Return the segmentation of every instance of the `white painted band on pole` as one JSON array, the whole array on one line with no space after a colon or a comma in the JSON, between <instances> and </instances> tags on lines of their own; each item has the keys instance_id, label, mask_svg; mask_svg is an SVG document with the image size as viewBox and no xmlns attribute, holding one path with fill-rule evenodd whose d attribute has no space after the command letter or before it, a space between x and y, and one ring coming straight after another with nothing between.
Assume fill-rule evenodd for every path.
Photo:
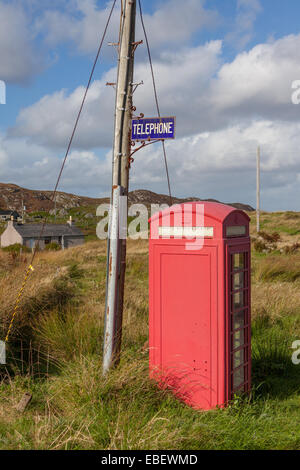
<instances>
[{"instance_id":1,"label":"white painted band on pole","mask_svg":"<svg viewBox=\"0 0 300 470\"><path fill-rule=\"evenodd\" d=\"M107 297L105 317L105 333L104 340L103 363L103 373L106 373L112 365L114 342L115 328L114 324L115 320L113 313L115 311L117 303L117 288L119 264L119 255L120 257L119 248L119 200L121 193L121 187L119 185L113 189L111 214L110 221L110 229L109 234L110 238L109 253L109 271L107 291Z\"/></svg>"},{"instance_id":2,"label":"white painted band on pole","mask_svg":"<svg viewBox=\"0 0 300 470\"><path fill-rule=\"evenodd\" d=\"M1 365L5 365L6 363L6 345L4 341L0 341L0 363Z\"/></svg>"}]
</instances>

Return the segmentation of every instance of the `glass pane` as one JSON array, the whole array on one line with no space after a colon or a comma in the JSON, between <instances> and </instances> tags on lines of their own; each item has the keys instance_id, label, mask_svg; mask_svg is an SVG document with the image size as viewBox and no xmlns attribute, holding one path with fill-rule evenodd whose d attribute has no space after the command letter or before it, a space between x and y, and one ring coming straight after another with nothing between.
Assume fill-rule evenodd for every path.
<instances>
[{"instance_id":1,"label":"glass pane","mask_svg":"<svg viewBox=\"0 0 300 470\"><path fill-rule=\"evenodd\" d=\"M243 367L239 369L235 371L234 370L233 377L233 387L234 389L239 387L245 381L244 374L244 367Z\"/></svg>"},{"instance_id":2,"label":"glass pane","mask_svg":"<svg viewBox=\"0 0 300 470\"><path fill-rule=\"evenodd\" d=\"M233 333L233 342L232 349L236 349L244 345L244 330L240 330Z\"/></svg>"},{"instance_id":3,"label":"glass pane","mask_svg":"<svg viewBox=\"0 0 300 470\"><path fill-rule=\"evenodd\" d=\"M244 362L244 349L240 349L242 350L237 351L234 353L233 354L233 368L235 369L241 366Z\"/></svg>"},{"instance_id":4,"label":"glass pane","mask_svg":"<svg viewBox=\"0 0 300 470\"><path fill-rule=\"evenodd\" d=\"M245 288L244 287L244 273L242 272L238 273L233 274L233 290L237 290Z\"/></svg>"},{"instance_id":5,"label":"glass pane","mask_svg":"<svg viewBox=\"0 0 300 470\"><path fill-rule=\"evenodd\" d=\"M233 308L234 310L238 310L242 308L244 305L244 293L245 292L241 291L236 293L233 295Z\"/></svg>"},{"instance_id":6,"label":"glass pane","mask_svg":"<svg viewBox=\"0 0 300 470\"><path fill-rule=\"evenodd\" d=\"M245 266L244 259L245 258L244 253L236 253L232 255L232 268L233 270L237 270L244 269Z\"/></svg>"},{"instance_id":7,"label":"glass pane","mask_svg":"<svg viewBox=\"0 0 300 470\"><path fill-rule=\"evenodd\" d=\"M239 329L244 327L244 311L242 311L237 313L232 316L232 329L235 330Z\"/></svg>"},{"instance_id":8,"label":"glass pane","mask_svg":"<svg viewBox=\"0 0 300 470\"><path fill-rule=\"evenodd\" d=\"M246 226L230 226L226 227L226 235L227 237L234 236L242 236L246 235Z\"/></svg>"}]
</instances>

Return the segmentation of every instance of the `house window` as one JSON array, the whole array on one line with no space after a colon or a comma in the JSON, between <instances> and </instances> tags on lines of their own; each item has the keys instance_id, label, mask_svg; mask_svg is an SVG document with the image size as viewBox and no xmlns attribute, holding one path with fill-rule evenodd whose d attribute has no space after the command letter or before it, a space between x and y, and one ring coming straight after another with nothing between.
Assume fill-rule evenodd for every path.
<instances>
[{"instance_id":1,"label":"house window","mask_svg":"<svg viewBox=\"0 0 300 470\"><path fill-rule=\"evenodd\" d=\"M47 245L51 243L51 238L46 238L45 241L45 245Z\"/></svg>"}]
</instances>

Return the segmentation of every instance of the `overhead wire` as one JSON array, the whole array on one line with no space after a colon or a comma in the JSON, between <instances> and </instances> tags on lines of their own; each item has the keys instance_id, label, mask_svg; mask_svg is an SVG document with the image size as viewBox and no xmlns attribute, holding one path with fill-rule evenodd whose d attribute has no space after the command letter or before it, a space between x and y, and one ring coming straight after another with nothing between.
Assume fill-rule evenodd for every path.
<instances>
[{"instance_id":1,"label":"overhead wire","mask_svg":"<svg viewBox=\"0 0 300 470\"><path fill-rule=\"evenodd\" d=\"M117 0L114 0L109 13L108 17L100 42L94 62L90 74L81 103L69 141L65 155L63 159L54 189L50 198L51 202L54 202L56 196L59 183L71 148L81 115L94 74L95 70L100 54L111 18ZM44 233L46 224L49 218L49 214L48 212L44 218L37 242L33 248L31 260L27 270L20 290L19 291L15 305L9 324L5 338L5 342L7 342L18 310L20 301L30 274L30 273L34 271L33 264L35 258L38 251L41 239Z\"/></svg>"},{"instance_id":2,"label":"overhead wire","mask_svg":"<svg viewBox=\"0 0 300 470\"><path fill-rule=\"evenodd\" d=\"M60 169L56 184L52 193L51 200L53 202L55 198L60 180L70 151L80 118L87 96L95 70L100 54L106 34L110 21L116 2L116 0L114 0L107 20L97 52L85 90L72 132L69 141L65 155ZM33 252L33 255L31 261L31 265L33 262L35 257L38 250L40 241L42 236L44 232L45 226L49 217L49 214L47 214L43 222L42 229L36 247Z\"/></svg>"},{"instance_id":3,"label":"overhead wire","mask_svg":"<svg viewBox=\"0 0 300 470\"><path fill-rule=\"evenodd\" d=\"M148 55L149 62L151 71L152 81L155 99L158 116L160 119L161 117L160 109L157 90L154 72L151 53L148 37L145 26L142 9L141 0L138 0L139 6L140 15L141 23L145 38ZM168 189L171 207L173 204L173 200L171 190L170 178L169 173L167 157L166 151L165 144L164 140L162 140L162 145L164 160L167 179Z\"/></svg>"}]
</instances>

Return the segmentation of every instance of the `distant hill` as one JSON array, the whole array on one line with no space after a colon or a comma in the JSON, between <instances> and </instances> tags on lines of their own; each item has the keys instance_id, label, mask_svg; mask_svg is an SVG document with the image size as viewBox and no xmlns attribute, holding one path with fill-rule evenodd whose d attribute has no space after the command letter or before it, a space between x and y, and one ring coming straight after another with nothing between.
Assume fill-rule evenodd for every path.
<instances>
[{"instance_id":1,"label":"distant hill","mask_svg":"<svg viewBox=\"0 0 300 470\"><path fill-rule=\"evenodd\" d=\"M142 203L146 205L155 204L170 204L170 199L168 195L158 194L148 190L136 190L129 193L129 203ZM178 204L186 202L197 201L206 201L221 202L215 199L203 199L196 197L181 198L173 197L173 204ZM235 202L237 203L224 203L239 209L246 211L251 211L249 212L256 210L251 206L246 204Z\"/></svg>"},{"instance_id":2,"label":"distant hill","mask_svg":"<svg viewBox=\"0 0 300 470\"><path fill-rule=\"evenodd\" d=\"M26 212L41 211L48 211L54 208L54 204L51 200L52 191L47 191L26 189L14 184L10 184L0 183L0 209L22 211L22 201L26 208ZM71 194L59 191L56 197L56 201L57 209L70 209L83 206L96 206L109 200L108 198L93 198ZM136 190L129 193L129 204L140 203L148 206L152 204L169 204L169 196L155 193L147 190ZM173 204L195 201L201 201L202 199L195 197L183 198L179 198L173 197ZM254 208L249 205L238 203L227 203L232 206L247 211L254 211ZM218 201L211 199L203 199L205 201Z\"/></svg>"},{"instance_id":3,"label":"distant hill","mask_svg":"<svg viewBox=\"0 0 300 470\"><path fill-rule=\"evenodd\" d=\"M23 188L14 184L8 184L0 183L0 209L16 210L20 212L22 209L22 200L27 212L38 211L47 211L53 209L54 204L51 200L52 191L32 190ZM69 209L82 206L94 205L98 205L103 199L90 198L62 192L59 191L56 196L56 204L58 209Z\"/></svg>"}]
</instances>

